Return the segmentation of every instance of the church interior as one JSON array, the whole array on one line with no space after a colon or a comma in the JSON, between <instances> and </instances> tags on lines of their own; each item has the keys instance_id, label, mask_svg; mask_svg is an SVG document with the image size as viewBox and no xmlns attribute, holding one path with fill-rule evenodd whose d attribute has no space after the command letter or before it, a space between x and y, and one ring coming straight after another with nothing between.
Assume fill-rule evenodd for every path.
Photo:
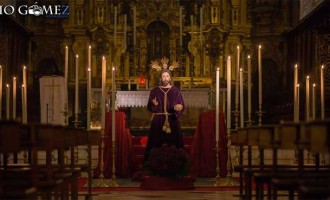
<instances>
[{"instance_id":1,"label":"church interior","mask_svg":"<svg viewBox=\"0 0 330 200\"><path fill-rule=\"evenodd\" d=\"M119 197L97 194L99 188L120 188L119 181L135 182L143 192L129 198L140 199L145 195L153 195L156 190L163 190L158 194L166 199L166 192L173 191L171 199L185 199L189 190L198 190L197 181L210 180L209 186L215 193L205 199L330 199L330 193L330 102L330 0L96 0L92 1L82 0L0 0L0 199L106 199ZM152 176L143 176L143 159L150 126L151 114L147 108L150 90L159 84L159 73L150 66L152 62L159 61L166 57L171 64L176 62L180 65L172 71L173 85L181 90L185 104L185 111L180 120L189 167L186 176L180 179L160 181ZM197 199L202 194L197 192L191 199ZM230 193L222 188L235 188ZM87 186L81 186L82 178Z\"/></svg>"}]
</instances>

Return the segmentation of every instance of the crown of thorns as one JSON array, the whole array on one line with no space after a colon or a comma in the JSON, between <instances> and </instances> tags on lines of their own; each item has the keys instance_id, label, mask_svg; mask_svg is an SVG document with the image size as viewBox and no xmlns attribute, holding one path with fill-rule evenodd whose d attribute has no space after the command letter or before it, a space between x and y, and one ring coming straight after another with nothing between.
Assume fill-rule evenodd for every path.
<instances>
[{"instance_id":1,"label":"crown of thorns","mask_svg":"<svg viewBox=\"0 0 330 200\"><path fill-rule=\"evenodd\" d=\"M172 71L173 70L179 67L179 62L175 61L174 60L170 66L168 66L169 60L168 58L164 57L160 60L160 63L159 60L155 60L151 61L150 65L148 65L152 68L157 70L158 71L168 69Z\"/></svg>"}]
</instances>

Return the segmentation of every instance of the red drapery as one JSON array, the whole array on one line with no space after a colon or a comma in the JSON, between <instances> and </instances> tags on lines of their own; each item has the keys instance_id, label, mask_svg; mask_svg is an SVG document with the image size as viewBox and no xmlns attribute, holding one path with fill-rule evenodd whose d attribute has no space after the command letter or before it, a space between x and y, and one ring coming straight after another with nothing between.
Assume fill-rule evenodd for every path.
<instances>
[{"instance_id":1,"label":"red drapery","mask_svg":"<svg viewBox=\"0 0 330 200\"><path fill-rule=\"evenodd\" d=\"M216 177L216 149L215 124L215 111L210 111L208 112L204 112L200 114L197 128L196 128L193 140L193 145L191 151L192 160L192 164L191 173L193 177ZM220 177L221 175L223 177L227 175L227 161L228 153L227 144L226 131L224 117L223 113L219 113L219 146L220 150L219 157Z\"/></svg>"},{"instance_id":2,"label":"red drapery","mask_svg":"<svg viewBox=\"0 0 330 200\"><path fill-rule=\"evenodd\" d=\"M132 139L130 131L127 127L126 116L124 112L120 111L115 111L115 117L116 121L115 128L116 137L115 138L116 147L115 158L116 177L123 178L130 178L137 170L137 164L135 159L135 155L133 149ZM112 112L106 113L104 140L103 162L104 164L103 169L103 174L105 178L112 178L112 144L111 140L112 132ZM98 164L94 172L94 177L99 177L100 173L100 158ZM101 153L99 149L99 158L101 157Z\"/></svg>"}]
</instances>

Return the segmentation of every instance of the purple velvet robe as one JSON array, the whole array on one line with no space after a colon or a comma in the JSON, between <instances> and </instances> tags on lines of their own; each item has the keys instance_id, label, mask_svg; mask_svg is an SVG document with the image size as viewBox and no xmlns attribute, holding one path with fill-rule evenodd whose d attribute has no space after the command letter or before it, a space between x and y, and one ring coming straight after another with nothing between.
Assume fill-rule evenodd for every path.
<instances>
[{"instance_id":1,"label":"purple velvet robe","mask_svg":"<svg viewBox=\"0 0 330 200\"><path fill-rule=\"evenodd\" d=\"M147 108L153 113L153 117L151 123L146 150L144 158L145 163L148 159L151 148L160 147L164 144L170 145L174 145L178 148L183 148L183 138L179 119L182 115L185 109L183 98L180 90L177 87L173 86L170 88L163 88L157 87L153 88L150 92ZM164 113L164 94L167 90L167 102L166 109L169 114L168 117L169 124L171 129L171 133L167 133L162 130L166 117L164 114L159 115L155 113ZM177 104L182 104L184 108L180 111L175 111L173 107ZM152 100L156 97L158 104L157 106L153 105Z\"/></svg>"}]
</instances>

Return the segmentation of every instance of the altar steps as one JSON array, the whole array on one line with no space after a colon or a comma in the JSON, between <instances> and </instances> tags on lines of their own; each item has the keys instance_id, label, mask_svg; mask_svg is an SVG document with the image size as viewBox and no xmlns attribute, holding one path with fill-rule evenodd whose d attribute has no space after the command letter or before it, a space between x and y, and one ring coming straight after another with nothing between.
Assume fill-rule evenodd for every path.
<instances>
[{"instance_id":1,"label":"altar steps","mask_svg":"<svg viewBox=\"0 0 330 200\"><path fill-rule=\"evenodd\" d=\"M133 141L133 147L135 155L136 161L139 167L142 167L143 157L144 157L145 149L147 141L147 136L134 136L132 137ZM190 136L184 136L184 147L186 151L190 154L190 152L192 145L193 140L193 136L189 135Z\"/></svg>"}]
</instances>

